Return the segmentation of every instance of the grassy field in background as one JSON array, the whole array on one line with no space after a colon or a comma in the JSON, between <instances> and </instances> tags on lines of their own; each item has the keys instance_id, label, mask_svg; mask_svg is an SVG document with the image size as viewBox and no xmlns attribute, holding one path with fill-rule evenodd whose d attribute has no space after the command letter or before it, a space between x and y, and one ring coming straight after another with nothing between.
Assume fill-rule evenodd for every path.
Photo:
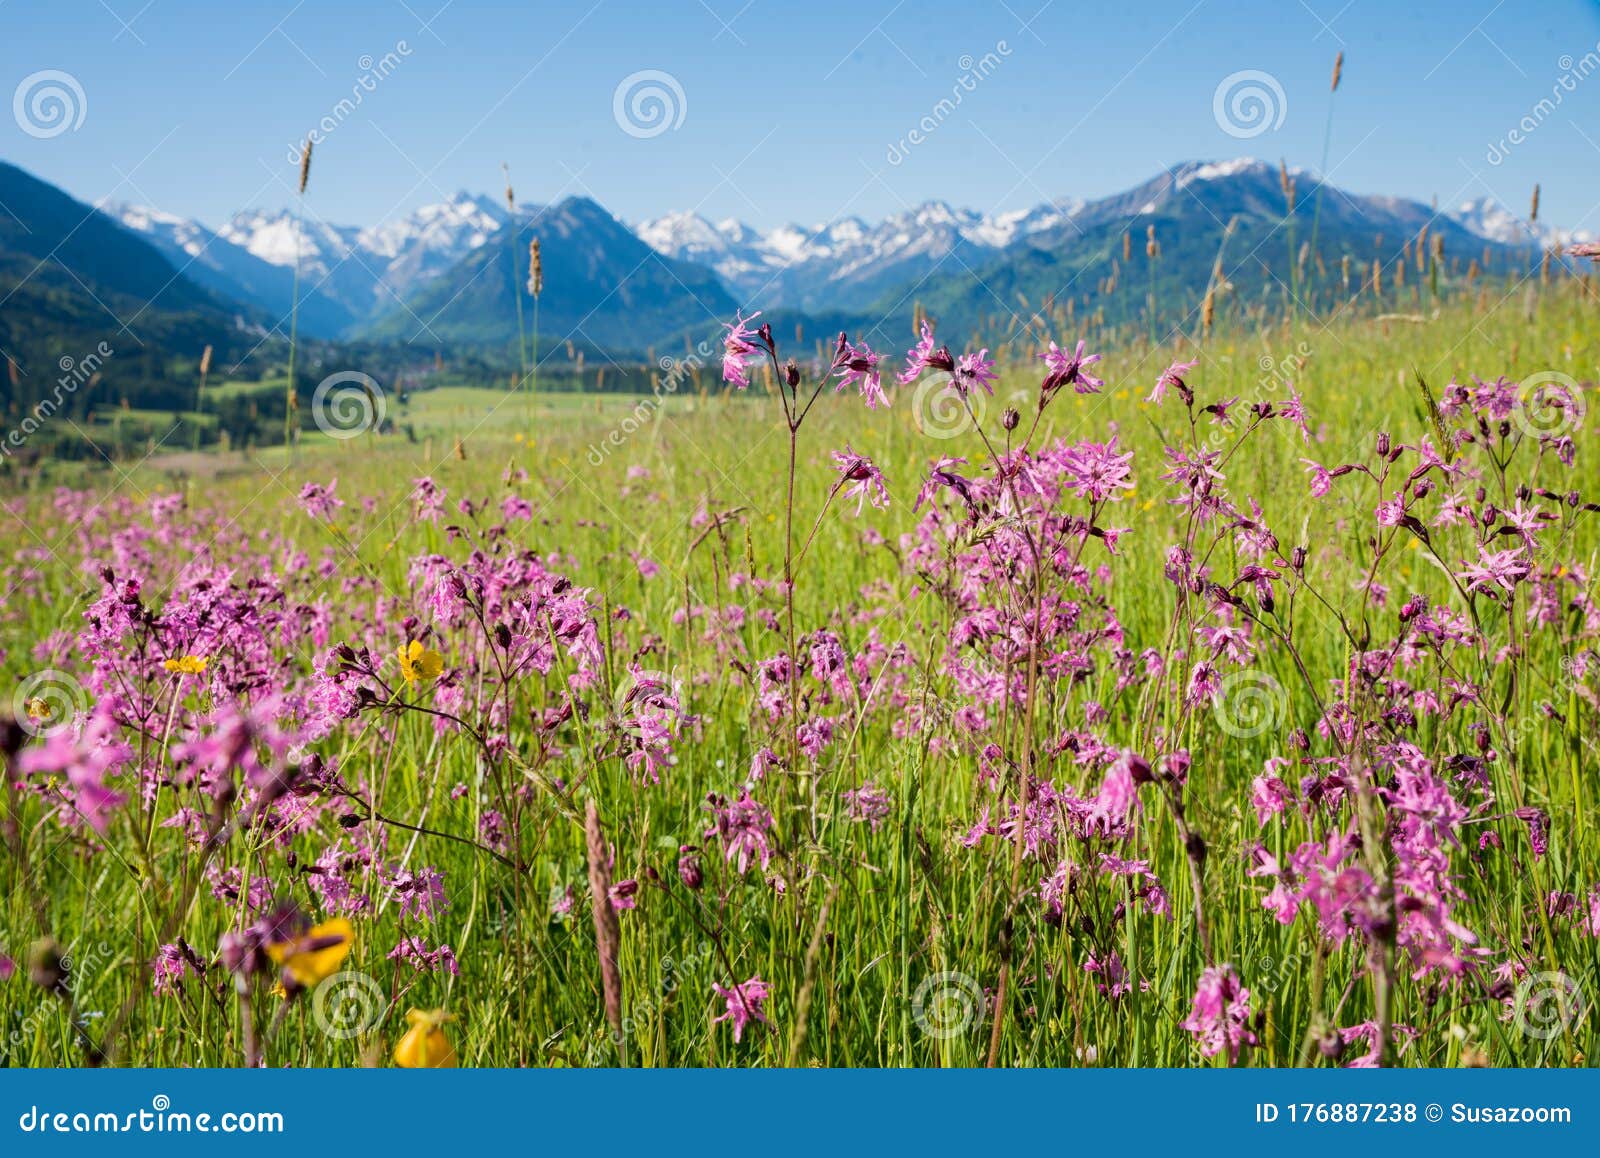
<instances>
[{"instance_id":1,"label":"grassy field in background","mask_svg":"<svg viewBox=\"0 0 1600 1158\"><path fill-rule=\"evenodd\" d=\"M736 798L770 724L756 700L755 665L783 648L780 595L749 581L782 577L787 436L778 402L753 391L529 399L469 386L416 391L388 417L413 433L333 439L307 426L300 445L191 457L167 447L140 464L41 472L10 498L3 640L8 687L45 668L87 680L73 637L102 591L99 567L141 576L152 607L181 597L192 569L241 583L267 576L305 627L277 639L273 684L303 693L318 656L345 640L392 662L407 614L431 622L414 557L528 549L591 594L605 647L604 674L526 787L521 873L477 847L494 775L469 739L416 712L362 717L309 745L381 802L383 862L438 868L449 903L430 917L405 916L371 864L350 874L371 892L344 969L369 978L359 1034L329 1033L317 990L290 1002L259 988L249 998L266 1065L386 1064L412 1007L449 1011L448 1034L463 1065L983 1065L1002 962L1010 978L997 1058L1009 1065L1219 1065L1182 1026L1206 963L1190 909L1192 856L1152 789L1144 789L1123 854L1143 859L1171 897L1171 917L1150 914L1107 884L1062 924L1044 920L1036 893L1055 863L1026 863L1027 896L1011 894L1011 845L962 840L996 798L963 740L947 645L954 613L935 585L908 562L916 496L934 459L959 455L972 475L992 465L982 439L918 384L900 388L886 411L826 393L801 433L795 521L808 529L836 480L830 455L848 444L882 469L892 497L886 512L834 501L796 577L798 631L830 630L856 649L904 649L910 660L872 691L882 703L832 705L837 731L821 757L753 788L776 817L772 865L738 874L708 834L707 793ZM1299 321L1177 348L1130 342L1105 350L1103 393L1056 397L1034 441L1119 438L1137 483L1101 522L1126 529L1111 560L1096 543L1085 564L1112 568L1104 586L1131 652L1167 646L1175 596L1161 569L1184 518L1162 481L1164 448L1189 438L1181 403L1145 401L1169 361L1199 359L1187 379L1201 401L1305 398L1310 442L1286 422L1266 425L1222 468L1235 503L1255 499L1286 550L1303 544L1325 603L1299 599L1292 632L1314 686L1325 689L1353 660L1333 610L1370 618L1380 648L1408 594L1459 605L1451 580L1414 540L1385 560L1386 606L1362 607L1376 490L1355 475L1314 503L1304 464L1368 460L1379 431L1408 444L1435 432L1418 384L1558 372L1586 386L1600 376L1600 304L1572 283L1386 320ZM176 788L119 818L105 834L55 822L45 794L11 795L12 853L0 865L0 947L20 968L0 989L0 1065L74 1064L85 1055L72 1023L124 1064L239 1065L247 1031L217 943L255 915L200 881L208 863L268 879L275 895L327 915L303 869L345 838L334 806L284 840L242 830L212 861L165 826L184 795ZM1546 904L1552 892L1587 900L1600 881L1595 700L1562 677L1600 627L1564 616L1559 627L1519 637L1526 680L1492 690L1517 720L1514 785L1503 761L1491 774L1504 805L1472 818L1447 856L1463 895L1453 911L1485 951L1473 979L1449 986L1400 968L1391 1019L1412 1029L1403 1064L1584 1064L1596 1056L1600 939ZM1219 713L1163 703L1153 729L1104 663L1081 681L1050 683L1037 711L1040 749L1101 704L1107 744L1188 748L1187 823L1208 848L1200 889L1215 951L1252 991L1250 1065L1340 1064L1367 1048L1337 1033L1378 1017L1368 957L1351 942L1327 943L1308 914L1282 925L1261 904L1273 882L1252 873L1257 842L1281 858L1321 829L1308 817L1262 826L1251 806L1252 782L1297 726L1316 736L1317 710L1289 653L1264 644L1252 669L1283 691L1283 715L1258 734L1230 734ZM607 752L607 728L630 662L682 685L674 763L653 786ZM589 900L581 801L597 802L618 878L640 881L635 906L619 912L623 1043L608 1029ZM1590 1003L1551 1035L1525 1033L1510 992L1524 974L1574 977ZM1016 347L978 417L995 440L1008 406L1033 419L1042 373L1033 343ZM26 985L23 959L46 931L72 958L70 1002ZM1537 477L1553 490L1600 498L1591 414L1570 471L1547 456ZM764 1013L735 1044L716 989L756 975L771 989ZM528 714L557 709L564 668L521 684L507 731L526 756ZM179 934L208 968L157 997L146 965ZM1437 759L1472 750L1470 713L1424 720L1413 739ZM445 663L483 685L489 660L464 631L431 636ZM1592 519L1577 518L1558 550L1588 593L1597 545ZM407 936L452 947L459 977L388 956ZM851 822L841 795L870 781L893 801L881 825ZM343 507L318 520L296 503L304 484L335 481ZM1535 859L1512 803L1549 814L1549 853ZM448 495L440 521L418 519L410 486L427 475ZM1047 774L1091 796L1101 773L1053 754ZM1132 990L1112 997L1091 968L1114 945ZM677 879L681 845L700 845L705 886L690 891ZM206 719L217 692L199 680L182 692L183 718ZM138 747L159 776L179 758L160 734ZM89 492L70 518L51 506L62 482ZM183 512L152 525L150 504L175 492ZM1440 531L1440 553L1453 564L1471 553ZM531 504L530 521L504 518L508 497ZM1514 958L1523 970L1497 991L1495 969Z\"/></svg>"}]
</instances>

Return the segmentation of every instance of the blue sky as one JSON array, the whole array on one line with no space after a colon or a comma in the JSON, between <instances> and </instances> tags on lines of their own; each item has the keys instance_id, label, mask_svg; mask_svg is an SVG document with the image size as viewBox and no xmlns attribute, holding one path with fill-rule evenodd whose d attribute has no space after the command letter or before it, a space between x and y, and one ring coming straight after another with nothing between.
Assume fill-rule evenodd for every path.
<instances>
[{"instance_id":1,"label":"blue sky","mask_svg":"<svg viewBox=\"0 0 1600 1158\"><path fill-rule=\"evenodd\" d=\"M678 208L769 226L855 214L872 220L931 197L989 212L1120 190L1179 160L1251 155L1319 168L1334 54L1347 53L1327 170L1337 185L1448 202L1492 193L1522 214L1534 182L1543 183L1543 219L1600 230L1600 73L1573 79L1600 58L1600 5L1573 1L1433 3L1315 0L1070 3L1065 0L809 0L593 0L510 3L380 0L347 3L161 0L0 0L0 96L44 69L68 73L82 91L82 124L53 136L30 136L15 117L0 117L0 155L83 198L140 201L217 225L239 207L278 208L292 200L291 144L326 117L335 124L318 148L308 204L325 221L374 224L460 189L499 193L501 161L510 162L519 198L536 202L582 192L629 221ZM1274 111L1259 136L1229 135L1214 111L1219 84L1248 71ZM669 128L624 130L615 113L619 84L649 72L674 107ZM1523 121L1534 125L1518 144L1507 137ZM368 75L359 105L339 110ZM388 76L370 80L387 53Z\"/></svg>"}]
</instances>

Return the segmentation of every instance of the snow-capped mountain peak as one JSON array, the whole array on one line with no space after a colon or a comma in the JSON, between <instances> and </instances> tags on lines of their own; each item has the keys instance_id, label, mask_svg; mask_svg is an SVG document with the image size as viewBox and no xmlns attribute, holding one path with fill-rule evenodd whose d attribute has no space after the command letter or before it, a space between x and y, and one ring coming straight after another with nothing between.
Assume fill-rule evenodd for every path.
<instances>
[{"instance_id":1,"label":"snow-capped mountain peak","mask_svg":"<svg viewBox=\"0 0 1600 1158\"><path fill-rule=\"evenodd\" d=\"M853 215L807 226L785 224L764 233L732 218L715 224L693 212L675 212L637 224L634 231L645 243L666 256L710 265L730 288L752 305L781 304L805 305L863 300L878 286L896 278L912 278L928 271L960 249L993 250L1009 245L1027 236L1065 224L1083 203L1069 202L987 215L932 199L873 224Z\"/></svg>"},{"instance_id":2,"label":"snow-capped mountain peak","mask_svg":"<svg viewBox=\"0 0 1600 1158\"><path fill-rule=\"evenodd\" d=\"M445 251L457 256L480 246L507 221L507 210L489 197L460 192L443 202L425 206L402 218L362 230L356 237L357 248L389 259L397 257L410 246L419 245L431 250Z\"/></svg>"},{"instance_id":3,"label":"snow-capped mountain peak","mask_svg":"<svg viewBox=\"0 0 1600 1158\"><path fill-rule=\"evenodd\" d=\"M1563 229L1542 222L1532 223L1520 217L1493 197L1486 196L1461 203L1449 213L1452 217L1470 231L1490 241L1516 246L1537 245L1545 247L1562 246L1595 239L1592 231Z\"/></svg>"},{"instance_id":4,"label":"snow-capped mountain peak","mask_svg":"<svg viewBox=\"0 0 1600 1158\"><path fill-rule=\"evenodd\" d=\"M679 211L642 223L635 228L636 235L653 249L666 254L689 252L704 254L723 253L742 243L744 227L734 220L718 225L691 211Z\"/></svg>"}]
</instances>

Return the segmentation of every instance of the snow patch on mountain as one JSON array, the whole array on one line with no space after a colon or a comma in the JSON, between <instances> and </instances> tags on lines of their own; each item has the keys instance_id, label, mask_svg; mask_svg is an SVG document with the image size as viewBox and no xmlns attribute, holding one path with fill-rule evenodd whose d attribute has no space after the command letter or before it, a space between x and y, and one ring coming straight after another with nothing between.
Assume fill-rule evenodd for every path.
<instances>
[{"instance_id":1,"label":"snow patch on mountain","mask_svg":"<svg viewBox=\"0 0 1600 1158\"><path fill-rule=\"evenodd\" d=\"M985 215L940 201L930 201L873 224L853 215L813 225L784 224L764 233L734 219L714 223L693 212L674 212L635 225L637 237L665 256L710 265L729 286L759 305L795 304L806 301L826 287L870 286L895 272L931 267L961 246L995 251L1037 233L1064 225L1084 205L1079 200Z\"/></svg>"},{"instance_id":2,"label":"snow patch on mountain","mask_svg":"<svg viewBox=\"0 0 1600 1158\"><path fill-rule=\"evenodd\" d=\"M1487 240L1509 245L1565 246L1573 243L1593 240L1594 235L1591 231L1562 229L1545 223L1529 223L1492 197L1484 197L1460 203L1449 215L1470 231Z\"/></svg>"}]
</instances>

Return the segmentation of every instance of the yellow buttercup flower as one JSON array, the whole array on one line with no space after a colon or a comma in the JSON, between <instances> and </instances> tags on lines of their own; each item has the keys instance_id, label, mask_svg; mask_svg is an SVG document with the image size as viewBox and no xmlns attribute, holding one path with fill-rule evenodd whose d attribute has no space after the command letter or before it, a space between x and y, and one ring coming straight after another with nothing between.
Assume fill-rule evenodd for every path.
<instances>
[{"instance_id":1,"label":"yellow buttercup flower","mask_svg":"<svg viewBox=\"0 0 1600 1158\"><path fill-rule=\"evenodd\" d=\"M353 928L346 918L338 917L315 926L307 933L290 941L268 944L266 950L270 959L282 967L285 975L301 988L310 988L338 971L351 952L353 944Z\"/></svg>"},{"instance_id":2,"label":"yellow buttercup flower","mask_svg":"<svg viewBox=\"0 0 1600 1158\"><path fill-rule=\"evenodd\" d=\"M206 670L209 662L207 658L193 655L183 655L165 660L163 665L168 672L194 675L203 674Z\"/></svg>"},{"instance_id":3,"label":"yellow buttercup flower","mask_svg":"<svg viewBox=\"0 0 1600 1158\"><path fill-rule=\"evenodd\" d=\"M456 1053L442 1029L443 1025L455 1019L442 1010L424 1011L413 1008L407 1011L406 1018L409 1027L394 1049L393 1056L395 1063L404 1068L454 1068L457 1064Z\"/></svg>"},{"instance_id":4,"label":"yellow buttercup flower","mask_svg":"<svg viewBox=\"0 0 1600 1158\"><path fill-rule=\"evenodd\" d=\"M412 641L398 650L398 657L402 676L407 682L412 684L437 678L443 671L443 657L437 652L427 648L421 641Z\"/></svg>"}]
</instances>

